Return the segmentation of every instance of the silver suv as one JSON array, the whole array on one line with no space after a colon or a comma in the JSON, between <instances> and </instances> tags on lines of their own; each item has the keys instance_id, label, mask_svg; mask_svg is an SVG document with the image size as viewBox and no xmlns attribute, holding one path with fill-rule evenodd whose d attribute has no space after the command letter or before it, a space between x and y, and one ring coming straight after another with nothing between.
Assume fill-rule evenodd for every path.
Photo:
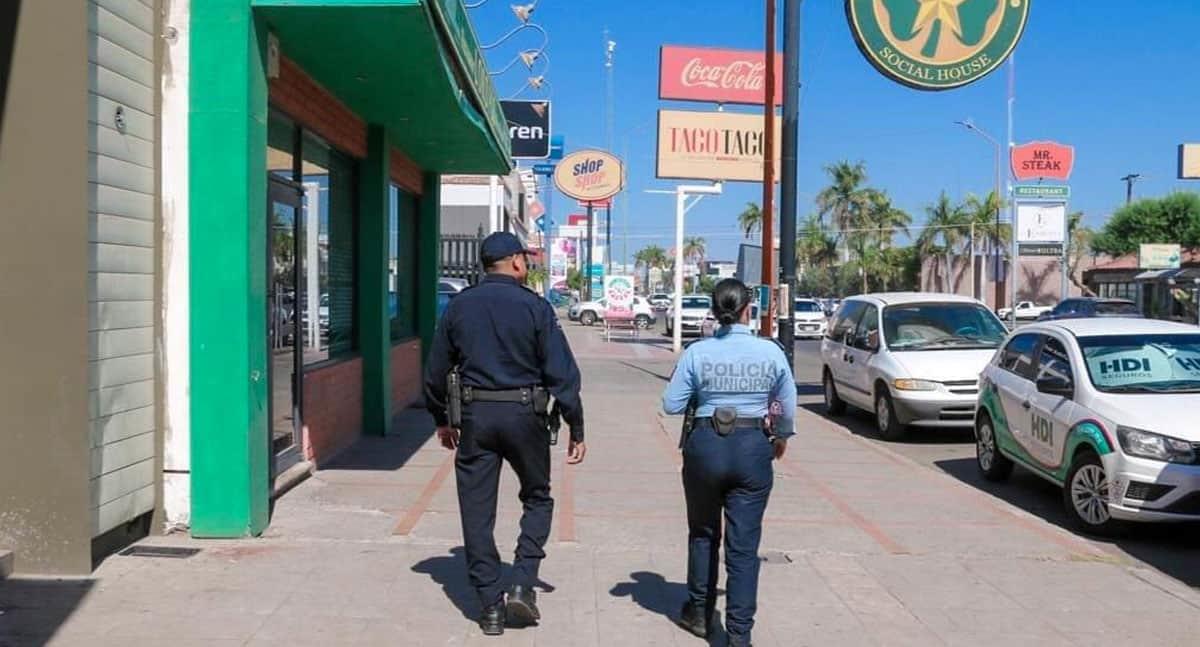
<instances>
[{"instance_id":1,"label":"silver suv","mask_svg":"<svg viewBox=\"0 0 1200 647\"><path fill-rule=\"evenodd\" d=\"M880 437L890 440L902 438L910 425L970 428L973 424L979 376L1007 335L1006 327L987 307L973 298L931 293L882 293L852 297L843 302L831 322L821 350L825 406L831 415L841 415L848 404L874 413Z\"/></svg>"}]
</instances>

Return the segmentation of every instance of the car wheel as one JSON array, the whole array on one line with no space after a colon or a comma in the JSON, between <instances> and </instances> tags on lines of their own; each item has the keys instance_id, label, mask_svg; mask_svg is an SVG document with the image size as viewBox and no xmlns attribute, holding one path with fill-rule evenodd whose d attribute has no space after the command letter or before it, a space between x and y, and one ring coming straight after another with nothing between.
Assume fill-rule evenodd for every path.
<instances>
[{"instance_id":1,"label":"car wheel","mask_svg":"<svg viewBox=\"0 0 1200 647\"><path fill-rule=\"evenodd\" d=\"M994 424L989 415L982 413L979 417L975 431L977 464L983 477L987 480L997 482L1006 480L1011 474L1013 467L1013 462L999 451L996 439Z\"/></svg>"},{"instance_id":2,"label":"car wheel","mask_svg":"<svg viewBox=\"0 0 1200 647\"><path fill-rule=\"evenodd\" d=\"M891 441L898 440L907 433L907 426L901 423L897 417L895 407L889 392L884 388L878 390L875 400L875 413L877 429L881 438Z\"/></svg>"},{"instance_id":3,"label":"car wheel","mask_svg":"<svg viewBox=\"0 0 1200 647\"><path fill-rule=\"evenodd\" d=\"M1068 516L1075 527L1085 532L1101 535L1113 534L1119 529L1120 523L1112 517L1108 505L1109 483L1099 456L1089 450L1076 455L1068 473L1063 489L1064 503Z\"/></svg>"},{"instance_id":4,"label":"car wheel","mask_svg":"<svg viewBox=\"0 0 1200 647\"><path fill-rule=\"evenodd\" d=\"M839 416L845 413L846 409L846 403L839 396L830 371L826 369L823 376L823 385L824 401L826 412L832 416Z\"/></svg>"},{"instance_id":5,"label":"car wheel","mask_svg":"<svg viewBox=\"0 0 1200 647\"><path fill-rule=\"evenodd\" d=\"M587 311L580 314L580 323L585 326L591 326L595 323L597 318L595 314L589 311Z\"/></svg>"},{"instance_id":6,"label":"car wheel","mask_svg":"<svg viewBox=\"0 0 1200 647\"><path fill-rule=\"evenodd\" d=\"M637 328L644 329L648 329L651 325L651 320L648 316L644 315L637 315L635 318L635 324Z\"/></svg>"}]
</instances>

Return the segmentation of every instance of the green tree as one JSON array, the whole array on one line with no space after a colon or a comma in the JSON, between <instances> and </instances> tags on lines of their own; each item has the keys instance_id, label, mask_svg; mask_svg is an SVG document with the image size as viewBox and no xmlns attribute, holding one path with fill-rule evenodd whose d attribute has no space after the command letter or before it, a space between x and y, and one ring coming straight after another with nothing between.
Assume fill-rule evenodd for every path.
<instances>
[{"instance_id":1,"label":"green tree","mask_svg":"<svg viewBox=\"0 0 1200 647\"><path fill-rule=\"evenodd\" d=\"M975 224L975 230L976 246L981 241L986 243L986 250L1004 249L1010 239L1010 226L1002 223L997 228L997 214L1006 205L1005 201L999 198L994 190L982 198L975 195L968 195L964 208L968 222Z\"/></svg>"},{"instance_id":2,"label":"green tree","mask_svg":"<svg viewBox=\"0 0 1200 647\"><path fill-rule=\"evenodd\" d=\"M1068 217L1068 241L1066 253L1068 278L1085 296L1094 296L1093 292L1082 282L1082 278L1078 273L1080 264L1085 257L1094 254L1093 243L1095 232L1082 224L1084 216L1083 212L1073 212Z\"/></svg>"},{"instance_id":3,"label":"green tree","mask_svg":"<svg viewBox=\"0 0 1200 647\"><path fill-rule=\"evenodd\" d=\"M1141 244L1178 243L1185 247L1200 247L1200 194L1188 192L1176 192L1161 198L1151 198L1139 200L1117 210L1091 242L1092 248L1098 252L1116 256L1135 253Z\"/></svg>"},{"instance_id":4,"label":"green tree","mask_svg":"<svg viewBox=\"0 0 1200 647\"><path fill-rule=\"evenodd\" d=\"M582 291L584 280L583 274L576 267L569 267L567 271L566 283L569 289L577 291Z\"/></svg>"},{"instance_id":5,"label":"green tree","mask_svg":"<svg viewBox=\"0 0 1200 647\"><path fill-rule=\"evenodd\" d=\"M547 269L541 266L530 268L528 271L526 279L526 285L535 289L541 288L546 280L548 280L549 276Z\"/></svg>"},{"instance_id":6,"label":"green tree","mask_svg":"<svg viewBox=\"0 0 1200 647\"><path fill-rule=\"evenodd\" d=\"M705 239L701 237L689 237L684 239L684 245L682 250L682 254L686 262L693 263L697 265L699 276L704 276L706 273L706 264L705 260L707 248ZM693 292L697 286L695 279L692 284Z\"/></svg>"},{"instance_id":7,"label":"green tree","mask_svg":"<svg viewBox=\"0 0 1200 647\"><path fill-rule=\"evenodd\" d=\"M926 207L927 218L925 227L919 236L916 244L921 257L933 257L941 255L942 273L939 291L954 292L953 257L963 250L970 218L961 206L953 204L944 190L936 202Z\"/></svg>"},{"instance_id":8,"label":"green tree","mask_svg":"<svg viewBox=\"0 0 1200 647\"><path fill-rule=\"evenodd\" d=\"M885 192L869 189L865 193L867 202L860 218L861 229L848 238L857 246L859 263L862 269L861 277L861 287L863 292L869 291L869 283L872 278L880 279L884 287L898 276L892 264L894 260L887 252L892 248L895 236L899 233L908 234L908 227L911 223L911 216L906 212L894 206Z\"/></svg>"},{"instance_id":9,"label":"green tree","mask_svg":"<svg viewBox=\"0 0 1200 647\"><path fill-rule=\"evenodd\" d=\"M635 254L635 262L637 266L643 268L646 280L645 283L649 290L649 282L650 269L664 269L668 263L666 252L663 248L657 245L650 245L639 250Z\"/></svg>"},{"instance_id":10,"label":"green tree","mask_svg":"<svg viewBox=\"0 0 1200 647\"><path fill-rule=\"evenodd\" d=\"M739 227L743 232L746 238L751 238L754 233L762 232L762 213L759 205L754 202L748 202L745 208L737 217Z\"/></svg>"},{"instance_id":11,"label":"green tree","mask_svg":"<svg viewBox=\"0 0 1200 647\"><path fill-rule=\"evenodd\" d=\"M824 167L830 179L830 185L821 190L816 197L816 205L823 224L827 223L840 230L839 238L844 239L847 230L857 227L869 201L867 193L862 189L867 179L865 165L861 162L852 165L846 160Z\"/></svg>"}]
</instances>

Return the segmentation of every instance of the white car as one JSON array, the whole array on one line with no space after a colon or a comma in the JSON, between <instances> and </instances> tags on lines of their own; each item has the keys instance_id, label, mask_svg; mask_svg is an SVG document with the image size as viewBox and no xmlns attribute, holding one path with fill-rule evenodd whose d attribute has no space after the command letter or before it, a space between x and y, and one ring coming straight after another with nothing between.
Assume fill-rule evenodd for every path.
<instances>
[{"instance_id":1,"label":"white car","mask_svg":"<svg viewBox=\"0 0 1200 647\"><path fill-rule=\"evenodd\" d=\"M1016 319L1021 320L1029 320L1036 319L1043 314L1051 311L1054 306L1046 306L1038 305L1031 301L1022 301L1017 303L1016 308ZM997 311L998 316L1002 319L1007 319L1011 316L1012 308L1002 308Z\"/></svg>"},{"instance_id":2,"label":"white car","mask_svg":"<svg viewBox=\"0 0 1200 647\"><path fill-rule=\"evenodd\" d=\"M680 330L681 336L692 334L702 335L705 321L710 318L712 302L710 296L704 295L690 295L681 297L681 318L682 324ZM669 337L674 335L674 329L675 310L673 305L667 309L666 318L666 333Z\"/></svg>"},{"instance_id":3,"label":"white car","mask_svg":"<svg viewBox=\"0 0 1200 647\"><path fill-rule=\"evenodd\" d=\"M647 300L655 309L664 310L670 307L673 302L673 297L665 293L656 293L648 296Z\"/></svg>"},{"instance_id":4,"label":"white car","mask_svg":"<svg viewBox=\"0 0 1200 647\"><path fill-rule=\"evenodd\" d=\"M836 313L822 347L824 405L831 415L841 415L849 404L874 413L880 437L889 440L901 439L910 425L970 428L974 422L979 376L1007 335L1007 329L985 305L968 297L928 293L879 293L847 298Z\"/></svg>"},{"instance_id":5,"label":"white car","mask_svg":"<svg viewBox=\"0 0 1200 647\"><path fill-rule=\"evenodd\" d=\"M590 326L604 319L604 314L607 308L606 300L602 298L595 301L584 302L577 304L577 314L570 318L577 319L582 325ZM633 308L634 320L639 328L649 328L654 324L656 317L654 310L645 298L634 296L633 301Z\"/></svg>"},{"instance_id":6,"label":"white car","mask_svg":"<svg viewBox=\"0 0 1200 647\"><path fill-rule=\"evenodd\" d=\"M977 464L986 479L1005 480L1016 463L1062 488L1065 507L1074 524L1087 531L1105 533L1124 520L1159 521L1200 521L1200 428L1195 424L1200 405L1200 331L1194 326L1154 320L1110 319L1075 319L1032 324L1015 331L982 376L976 427Z\"/></svg>"},{"instance_id":7,"label":"white car","mask_svg":"<svg viewBox=\"0 0 1200 647\"><path fill-rule=\"evenodd\" d=\"M827 332L827 319L822 304L815 299L799 298L794 300L794 337L798 339L803 338L809 338L818 339L825 336Z\"/></svg>"}]
</instances>

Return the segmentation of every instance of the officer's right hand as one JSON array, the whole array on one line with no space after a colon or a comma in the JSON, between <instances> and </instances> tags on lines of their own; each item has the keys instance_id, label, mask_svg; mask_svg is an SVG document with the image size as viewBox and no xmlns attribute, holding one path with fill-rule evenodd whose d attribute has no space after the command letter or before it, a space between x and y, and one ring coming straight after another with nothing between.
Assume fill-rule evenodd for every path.
<instances>
[{"instance_id":1,"label":"officer's right hand","mask_svg":"<svg viewBox=\"0 0 1200 647\"><path fill-rule=\"evenodd\" d=\"M445 448L451 450L455 450L458 446L460 434L458 430L448 426L437 428L437 432L441 445Z\"/></svg>"},{"instance_id":2,"label":"officer's right hand","mask_svg":"<svg viewBox=\"0 0 1200 647\"><path fill-rule=\"evenodd\" d=\"M787 440L782 438L776 438L772 444L773 446L774 458L778 460L782 459L786 452L787 448Z\"/></svg>"},{"instance_id":3,"label":"officer's right hand","mask_svg":"<svg viewBox=\"0 0 1200 647\"><path fill-rule=\"evenodd\" d=\"M583 463L586 453L586 444L582 441L571 440L568 445L567 459L566 462L571 465Z\"/></svg>"}]
</instances>

